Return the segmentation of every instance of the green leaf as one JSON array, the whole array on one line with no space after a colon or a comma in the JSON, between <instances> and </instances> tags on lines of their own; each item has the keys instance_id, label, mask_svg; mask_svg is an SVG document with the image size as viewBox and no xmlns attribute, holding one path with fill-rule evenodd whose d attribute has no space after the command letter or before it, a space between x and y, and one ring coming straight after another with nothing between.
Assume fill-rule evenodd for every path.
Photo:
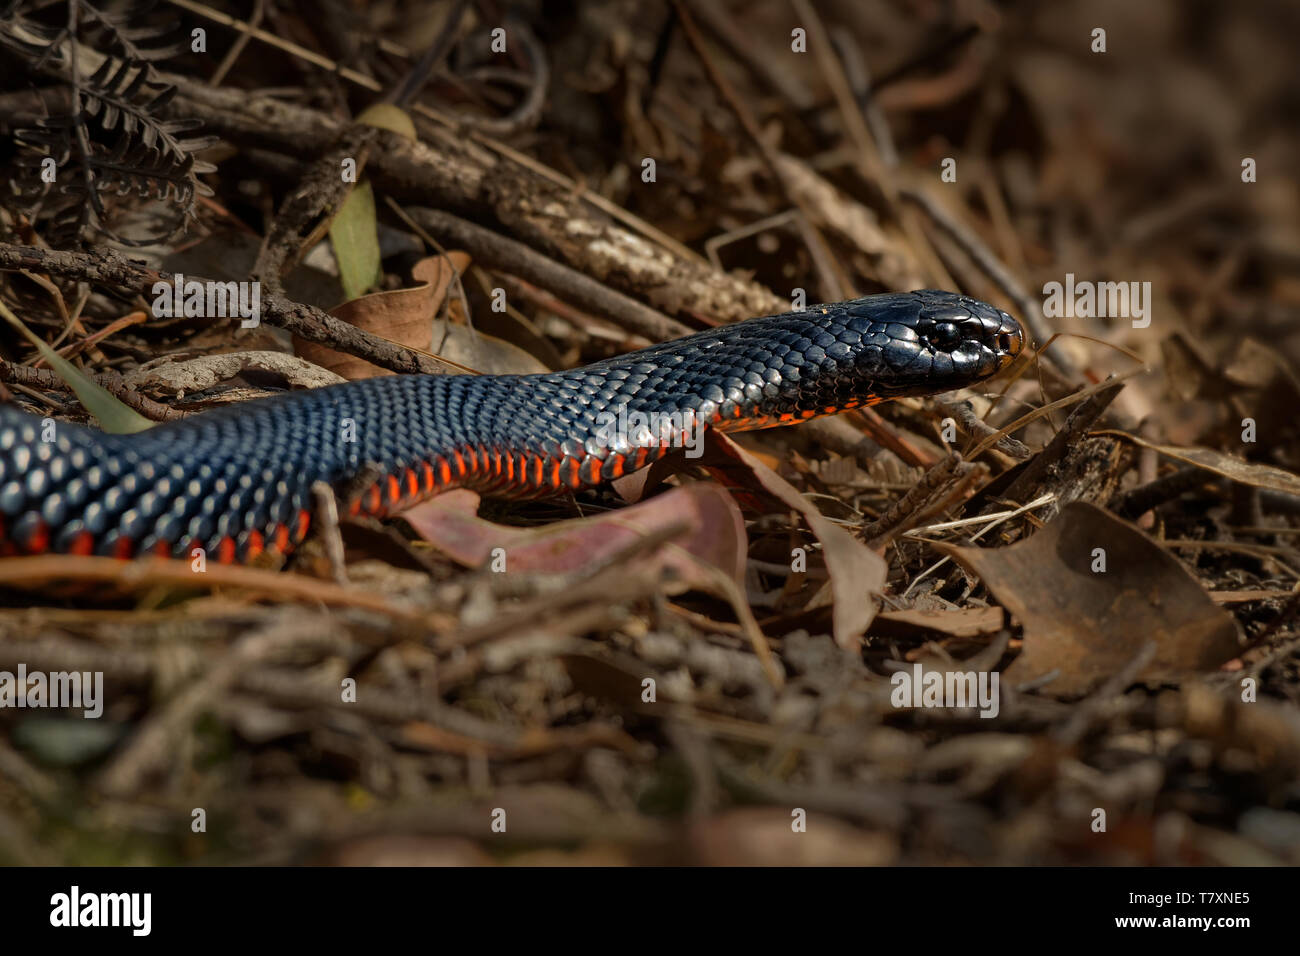
<instances>
[{"instance_id":1,"label":"green leaf","mask_svg":"<svg viewBox=\"0 0 1300 956\"><path fill-rule=\"evenodd\" d=\"M45 360L62 379L69 385L83 405L99 422L104 431L118 434L135 433L151 428L155 423L145 418L123 403L71 363L59 355L46 343L28 329L22 321L0 301L0 314L35 346Z\"/></svg>"},{"instance_id":2,"label":"green leaf","mask_svg":"<svg viewBox=\"0 0 1300 956\"><path fill-rule=\"evenodd\" d=\"M397 133L412 141L417 140L417 135L412 119L406 111L392 104L381 103L370 106L358 116L356 122L392 131Z\"/></svg>"},{"instance_id":3,"label":"green leaf","mask_svg":"<svg viewBox=\"0 0 1300 956\"><path fill-rule=\"evenodd\" d=\"M378 283L382 275L373 189L368 180L362 179L351 192L331 222L329 234L339 269L346 302L357 299ZM368 108L357 118L357 122L393 131L413 141L418 137L410 114L392 104L377 104Z\"/></svg>"},{"instance_id":4,"label":"green leaf","mask_svg":"<svg viewBox=\"0 0 1300 956\"><path fill-rule=\"evenodd\" d=\"M380 275L380 252L377 231L376 207L372 188L368 180L363 180L352 190L331 223L329 233L335 256L339 266L340 279L347 301L358 298L379 281Z\"/></svg>"}]
</instances>

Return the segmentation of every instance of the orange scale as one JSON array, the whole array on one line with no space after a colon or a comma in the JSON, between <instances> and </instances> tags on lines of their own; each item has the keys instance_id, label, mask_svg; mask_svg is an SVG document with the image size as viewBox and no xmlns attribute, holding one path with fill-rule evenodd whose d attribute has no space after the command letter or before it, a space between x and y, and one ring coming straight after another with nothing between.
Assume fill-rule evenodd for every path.
<instances>
[{"instance_id":1,"label":"orange scale","mask_svg":"<svg viewBox=\"0 0 1300 956\"><path fill-rule=\"evenodd\" d=\"M91 555L94 551L94 539L91 532L83 530L75 536L68 549L68 553L78 555Z\"/></svg>"},{"instance_id":2,"label":"orange scale","mask_svg":"<svg viewBox=\"0 0 1300 956\"><path fill-rule=\"evenodd\" d=\"M261 555L265 549L263 535L258 531L254 530L249 533L243 560L250 561Z\"/></svg>"},{"instance_id":3,"label":"orange scale","mask_svg":"<svg viewBox=\"0 0 1300 956\"><path fill-rule=\"evenodd\" d=\"M27 539L24 548L28 553L37 554L46 552L49 548L50 539L49 528L43 521L39 521L34 529Z\"/></svg>"}]
</instances>

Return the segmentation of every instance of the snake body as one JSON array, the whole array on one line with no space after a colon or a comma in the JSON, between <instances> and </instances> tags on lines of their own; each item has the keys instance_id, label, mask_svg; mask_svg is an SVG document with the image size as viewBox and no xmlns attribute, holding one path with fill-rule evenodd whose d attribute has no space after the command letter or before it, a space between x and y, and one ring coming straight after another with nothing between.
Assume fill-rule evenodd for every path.
<instances>
[{"instance_id":1,"label":"snake body","mask_svg":"<svg viewBox=\"0 0 1300 956\"><path fill-rule=\"evenodd\" d=\"M728 325L571 370L536 375L419 375L380 377L226 406L130 435L106 434L84 426L40 419L11 405L0 405L0 554L67 553L130 557L148 553L178 557L199 546L221 561L248 561L265 551L288 552L306 536L314 509L312 485L320 480L346 493L351 513L384 517L449 488L466 487L500 497L542 496L590 487L642 467L698 427L739 430L791 423L904 395L932 394L971 385L1005 368L1022 348L1023 333L1015 319L990 305L952 292L926 291L871 296Z\"/></svg>"}]
</instances>

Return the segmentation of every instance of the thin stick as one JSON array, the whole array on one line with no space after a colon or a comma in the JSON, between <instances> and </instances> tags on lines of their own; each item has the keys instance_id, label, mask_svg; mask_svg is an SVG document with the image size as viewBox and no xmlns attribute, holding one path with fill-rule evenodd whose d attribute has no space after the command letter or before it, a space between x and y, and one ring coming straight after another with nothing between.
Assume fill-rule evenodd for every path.
<instances>
[{"instance_id":1,"label":"thin stick","mask_svg":"<svg viewBox=\"0 0 1300 956\"><path fill-rule=\"evenodd\" d=\"M316 502L320 533L323 538L334 581L342 587L350 584L347 573L344 548L339 525L339 515L336 498L333 488L325 481L315 481L310 488Z\"/></svg>"}]
</instances>

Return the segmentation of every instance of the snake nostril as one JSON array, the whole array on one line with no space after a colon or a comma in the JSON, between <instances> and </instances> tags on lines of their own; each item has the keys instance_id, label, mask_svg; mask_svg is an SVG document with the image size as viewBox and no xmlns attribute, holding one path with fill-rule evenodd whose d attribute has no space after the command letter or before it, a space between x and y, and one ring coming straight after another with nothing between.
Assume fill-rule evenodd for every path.
<instances>
[{"instance_id":1,"label":"snake nostril","mask_svg":"<svg viewBox=\"0 0 1300 956\"><path fill-rule=\"evenodd\" d=\"M998 344L999 350L1005 353L1008 353L1012 351L1012 342L1010 334L1005 332L998 335Z\"/></svg>"}]
</instances>

